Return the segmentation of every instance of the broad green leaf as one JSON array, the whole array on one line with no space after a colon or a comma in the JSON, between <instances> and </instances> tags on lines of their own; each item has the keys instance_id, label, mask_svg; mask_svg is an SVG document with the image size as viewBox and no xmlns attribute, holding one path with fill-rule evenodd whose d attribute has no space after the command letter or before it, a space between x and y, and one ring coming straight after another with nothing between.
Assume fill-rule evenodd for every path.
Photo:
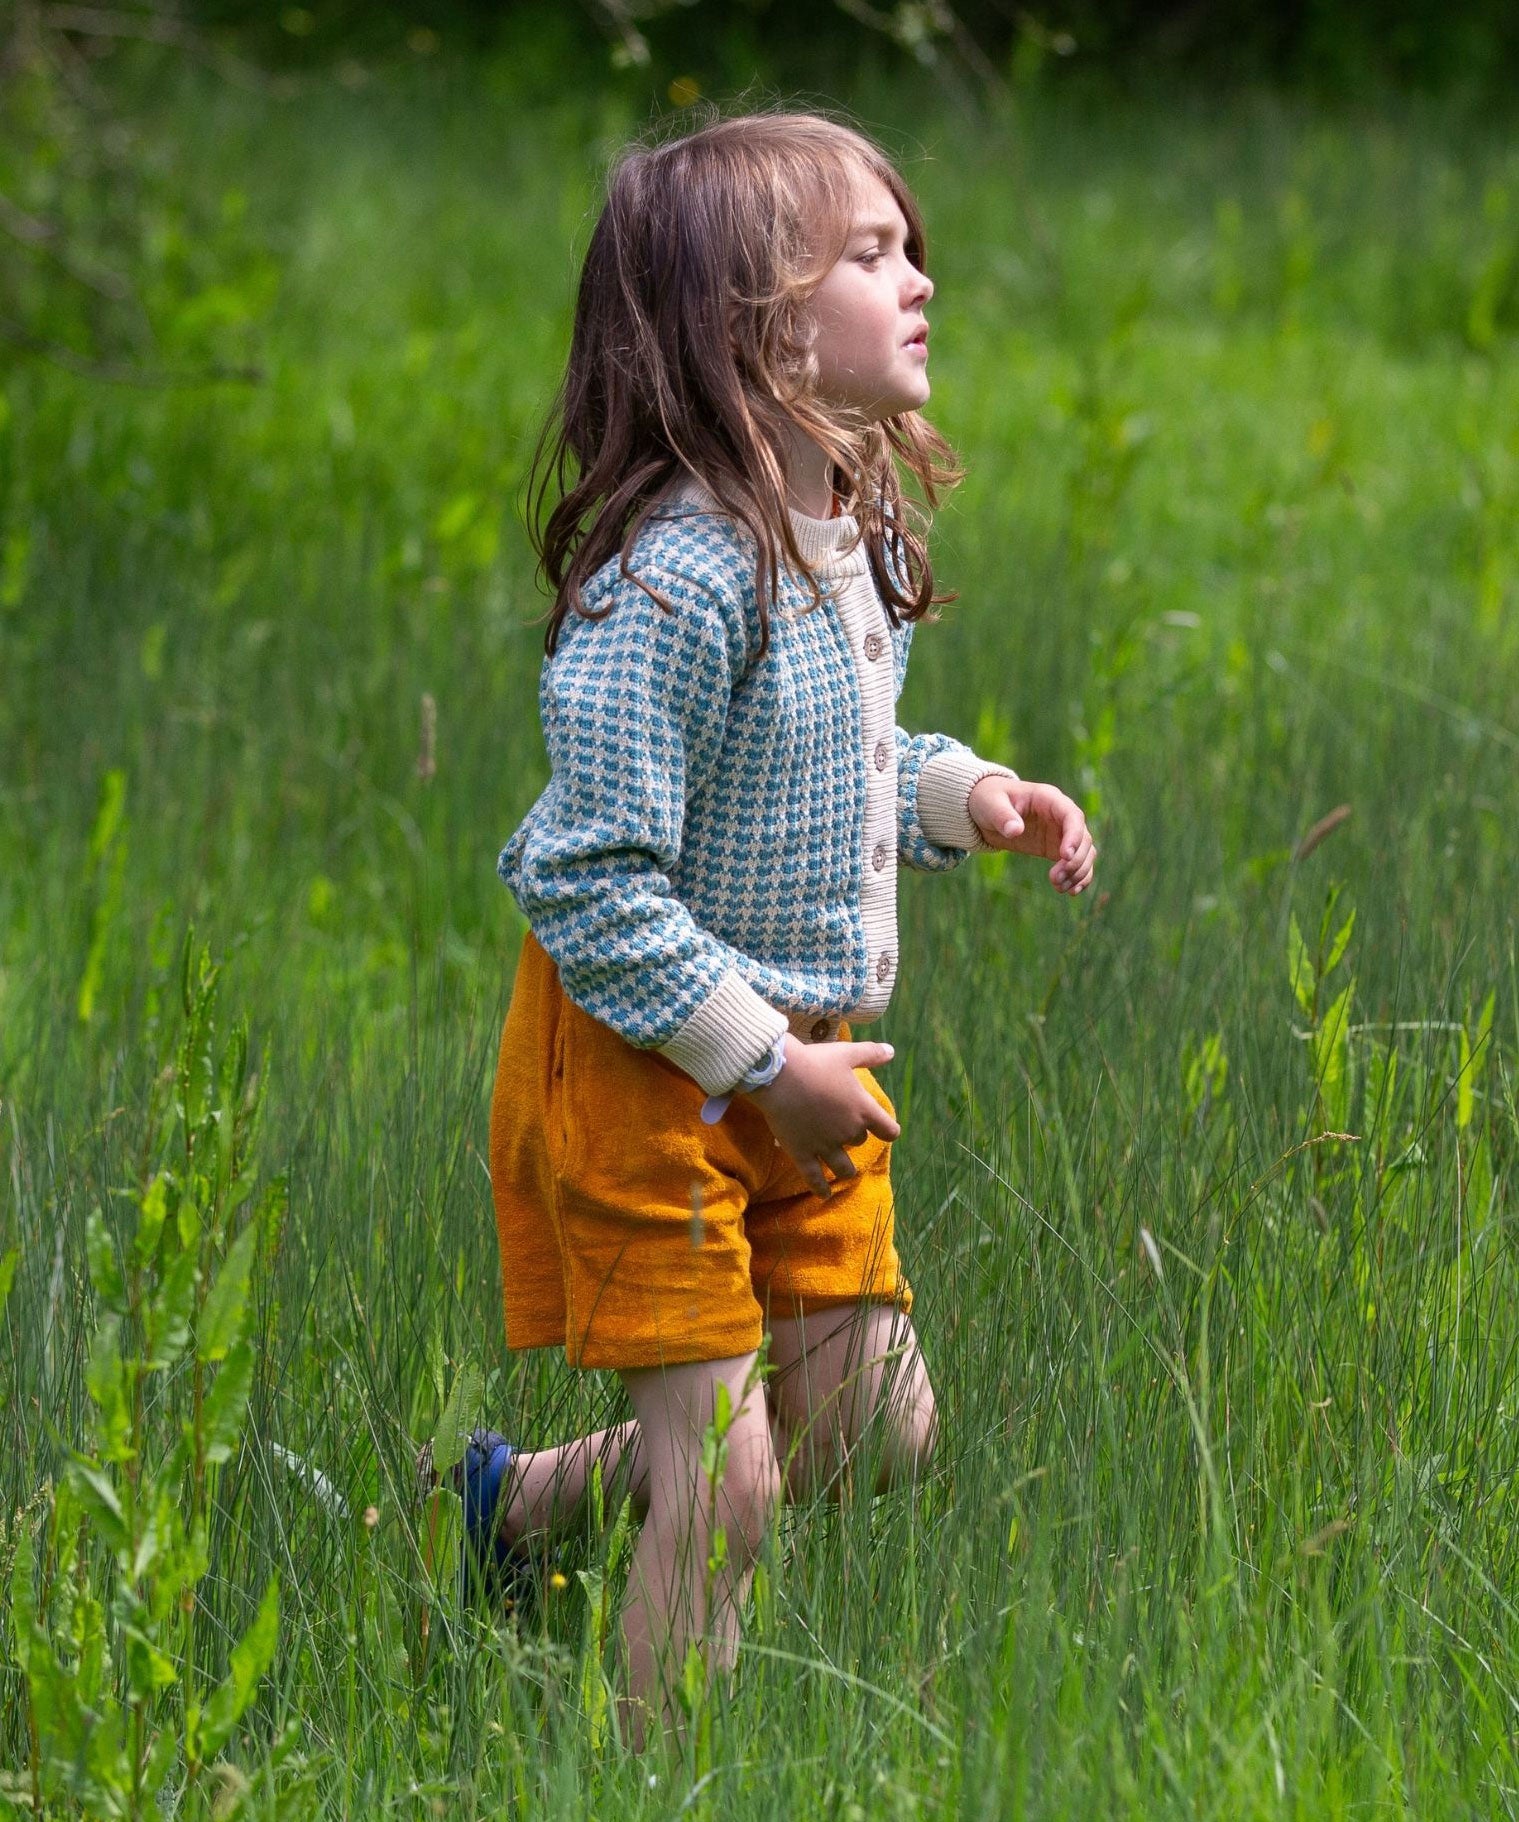
<instances>
[{"instance_id":1,"label":"broad green leaf","mask_svg":"<svg viewBox=\"0 0 1519 1822\"><path fill-rule=\"evenodd\" d=\"M692 1641L688 1646L676 1695L687 1715L694 1718L701 1712L708 1682L705 1663L702 1653L696 1642Z\"/></svg>"},{"instance_id":2,"label":"broad green leaf","mask_svg":"<svg viewBox=\"0 0 1519 1822\"><path fill-rule=\"evenodd\" d=\"M204 1187L204 1180L197 1174L186 1184L187 1193L182 1196L176 1211L176 1230L181 1248L187 1250L195 1248L199 1241L204 1225L194 1192Z\"/></svg>"},{"instance_id":3,"label":"broad green leaf","mask_svg":"<svg viewBox=\"0 0 1519 1822\"><path fill-rule=\"evenodd\" d=\"M9 1629L18 1667L25 1673L28 1668L28 1644L36 1619L35 1576L35 1545L30 1527L22 1520L19 1527L11 1573Z\"/></svg>"},{"instance_id":4,"label":"broad green leaf","mask_svg":"<svg viewBox=\"0 0 1519 1822\"><path fill-rule=\"evenodd\" d=\"M1479 1051L1485 1049L1486 1043L1490 1036L1494 1017L1496 989L1491 989L1485 1001L1478 1020L1476 1036L1476 1047Z\"/></svg>"},{"instance_id":5,"label":"broad green leaf","mask_svg":"<svg viewBox=\"0 0 1519 1822\"><path fill-rule=\"evenodd\" d=\"M176 1255L147 1311L145 1368L149 1371L163 1370L179 1359L189 1341L190 1319L199 1272L197 1255L187 1249Z\"/></svg>"},{"instance_id":6,"label":"broad green leaf","mask_svg":"<svg viewBox=\"0 0 1519 1822\"><path fill-rule=\"evenodd\" d=\"M1348 947L1355 926L1356 914L1353 909L1345 923L1335 936L1323 969L1323 976L1327 977L1334 969L1343 957Z\"/></svg>"},{"instance_id":7,"label":"broad green leaf","mask_svg":"<svg viewBox=\"0 0 1519 1822\"><path fill-rule=\"evenodd\" d=\"M66 1470L70 1485L86 1514L94 1523L109 1548L119 1555L131 1548L130 1533L125 1514L111 1476L96 1462L87 1457L76 1455L69 1459Z\"/></svg>"},{"instance_id":8,"label":"broad green leaf","mask_svg":"<svg viewBox=\"0 0 1519 1822\"><path fill-rule=\"evenodd\" d=\"M81 1590L75 1600L73 1616L74 1641L77 1655L74 1670L79 1699L86 1709L97 1708L104 1672L108 1664L109 1640L106 1631L102 1603L87 1591Z\"/></svg>"},{"instance_id":9,"label":"broad green leaf","mask_svg":"<svg viewBox=\"0 0 1519 1822\"><path fill-rule=\"evenodd\" d=\"M1491 1031L1495 1002L1495 991L1490 991L1479 1015L1475 1033L1471 1040L1463 1027L1460 1036L1457 1124L1459 1130L1466 1130L1470 1125L1474 1114L1476 1089L1490 1045Z\"/></svg>"},{"instance_id":10,"label":"broad green leaf","mask_svg":"<svg viewBox=\"0 0 1519 1822\"><path fill-rule=\"evenodd\" d=\"M623 1558L631 1542L634 1523L633 1506L631 1496L624 1496L605 1550L606 1572L609 1581L614 1581L620 1569Z\"/></svg>"},{"instance_id":11,"label":"broad green leaf","mask_svg":"<svg viewBox=\"0 0 1519 1822\"><path fill-rule=\"evenodd\" d=\"M168 1183L164 1172L154 1176L141 1198L138 1226L134 1248L138 1264L145 1267L150 1264L155 1256L166 1217Z\"/></svg>"},{"instance_id":12,"label":"broad green leaf","mask_svg":"<svg viewBox=\"0 0 1519 1822\"><path fill-rule=\"evenodd\" d=\"M0 1259L0 1314L3 1314L13 1283L20 1256L20 1247L12 1247Z\"/></svg>"},{"instance_id":13,"label":"broad green leaf","mask_svg":"<svg viewBox=\"0 0 1519 1822\"><path fill-rule=\"evenodd\" d=\"M604 1583L600 1571L581 1569L576 1574L586 1594L585 1640L581 1655L581 1703L588 1730L588 1742L593 1752L599 1750L605 1741L610 1715L611 1691L603 1669L605 1618Z\"/></svg>"},{"instance_id":14,"label":"broad green leaf","mask_svg":"<svg viewBox=\"0 0 1519 1822\"><path fill-rule=\"evenodd\" d=\"M165 1524L167 1501L162 1499L157 1506L150 1508L146 1521L141 1527L128 1571L133 1581L142 1582L150 1574L158 1560L165 1541Z\"/></svg>"},{"instance_id":15,"label":"broad green leaf","mask_svg":"<svg viewBox=\"0 0 1519 1822\"><path fill-rule=\"evenodd\" d=\"M117 1257L114 1242L106 1226L101 1210L97 1206L91 1209L86 1222L86 1251L90 1278L97 1297L112 1312L124 1315L127 1305L126 1286Z\"/></svg>"},{"instance_id":16,"label":"broad green leaf","mask_svg":"<svg viewBox=\"0 0 1519 1822\"><path fill-rule=\"evenodd\" d=\"M151 1635L137 1626L127 1625L119 1628L126 1650L127 1683L132 1694L139 1701L149 1701L162 1690L172 1687L178 1680L178 1672L174 1662Z\"/></svg>"},{"instance_id":17,"label":"broad green leaf","mask_svg":"<svg viewBox=\"0 0 1519 1822\"><path fill-rule=\"evenodd\" d=\"M255 1230L250 1224L238 1237L229 1251L205 1300L197 1325L197 1352L203 1362L212 1362L224 1359L243 1331L256 1236Z\"/></svg>"},{"instance_id":18,"label":"broad green leaf","mask_svg":"<svg viewBox=\"0 0 1519 1822\"><path fill-rule=\"evenodd\" d=\"M604 1529L605 1519L605 1501L603 1465L599 1455L592 1464L589 1498L593 1528L596 1535L600 1535Z\"/></svg>"},{"instance_id":19,"label":"broad green leaf","mask_svg":"<svg viewBox=\"0 0 1519 1822\"><path fill-rule=\"evenodd\" d=\"M126 1714L114 1705L103 1714L80 1714L89 1777L79 1795L83 1802L104 1817L126 1816L130 1813L120 1795L131 1790L132 1762L126 1744Z\"/></svg>"},{"instance_id":20,"label":"broad green leaf","mask_svg":"<svg viewBox=\"0 0 1519 1822\"><path fill-rule=\"evenodd\" d=\"M466 1361L459 1369L433 1439L433 1468L440 1475L446 1474L462 1459L470 1432L477 1421L483 1393L483 1375L474 1361Z\"/></svg>"},{"instance_id":21,"label":"broad green leaf","mask_svg":"<svg viewBox=\"0 0 1519 1822\"><path fill-rule=\"evenodd\" d=\"M1294 913L1289 918L1288 945L1289 973L1294 994L1305 1015L1312 1017L1314 997L1314 972Z\"/></svg>"},{"instance_id":22,"label":"broad green leaf","mask_svg":"<svg viewBox=\"0 0 1519 1822\"><path fill-rule=\"evenodd\" d=\"M273 1658L278 1640L279 1607L277 1578L270 1580L256 1617L232 1651L228 1675L208 1700L199 1727L198 1755L204 1763L222 1749L252 1699Z\"/></svg>"},{"instance_id":23,"label":"broad green leaf","mask_svg":"<svg viewBox=\"0 0 1519 1822\"><path fill-rule=\"evenodd\" d=\"M1347 1116L1348 1100L1348 1058L1350 1013L1355 987L1353 978L1330 1005L1313 1040L1313 1055L1322 1109L1328 1127L1342 1129Z\"/></svg>"},{"instance_id":24,"label":"broad green leaf","mask_svg":"<svg viewBox=\"0 0 1519 1822\"><path fill-rule=\"evenodd\" d=\"M97 1407L96 1438L100 1456L105 1463L117 1463L131 1459L135 1451L133 1443L129 1369L120 1356L119 1345L121 1317L111 1313L97 1327L86 1371L86 1386Z\"/></svg>"},{"instance_id":25,"label":"broad green leaf","mask_svg":"<svg viewBox=\"0 0 1519 1822\"><path fill-rule=\"evenodd\" d=\"M219 1371L202 1407L202 1433L205 1461L209 1466L224 1462L230 1457L243 1425L252 1382L254 1355L251 1343L245 1340L234 1344Z\"/></svg>"}]
</instances>

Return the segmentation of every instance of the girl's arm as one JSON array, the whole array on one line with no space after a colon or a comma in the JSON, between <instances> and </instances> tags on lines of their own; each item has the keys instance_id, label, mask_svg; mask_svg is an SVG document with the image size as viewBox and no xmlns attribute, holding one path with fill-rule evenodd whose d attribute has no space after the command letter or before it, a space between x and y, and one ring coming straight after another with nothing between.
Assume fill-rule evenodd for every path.
<instances>
[{"instance_id":1,"label":"girl's arm","mask_svg":"<svg viewBox=\"0 0 1519 1822\"><path fill-rule=\"evenodd\" d=\"M614 574L587 605L612 610L602 619L569 615L542 684L544 731L553 771L550 784L501 857L500 869L574 1002L638 1047L657 1049L712 1094L725 1093L768 1052L787 1020L750 987L736 968L737 952L699 926L671 891L669 875L680 854L686 800L709 774L720 753L729 700L748 663L748 628L742 597L642 564L639 572L673 607L668 613L634 583Z\"/></svg>"}]
</instances>

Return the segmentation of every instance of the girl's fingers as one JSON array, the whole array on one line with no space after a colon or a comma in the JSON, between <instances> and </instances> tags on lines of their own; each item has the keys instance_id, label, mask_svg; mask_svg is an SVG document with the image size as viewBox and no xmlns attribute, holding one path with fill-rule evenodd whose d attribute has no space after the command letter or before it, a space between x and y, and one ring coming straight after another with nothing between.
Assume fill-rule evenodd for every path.
<instances>
[{"instance_id":1,"label":"girl's fingers","mask_svg":"<svg viewBox=\"0 0 1519 1822\"><path fill-rule=\"evenodd\" d=\"M853 1178L858 1175L858 1170L846 1151L840 1148L827 1154L823 1160L832 1172L836 1181Z\"/></svg>"},{"instance_id":2,"label":"girl's fingers","mask_svg":"<svg viewBox=\"0 0 1519 1822\"><path fill-rule=\"evenodd\" d=\"M1081 891L1090 881L1093 876L1095 861L1095 852L1089 843L1083 846L1071 860L1058 863L1051 871L1050 878L1056 889L1065 892Z\"/></svg>"},{"instance_id":3,"label":"girl's fingers","mask_svg":"<svg viewBox=\"0 0 1519 1822\"><path fill-rule=\"evenodd\" d=\"M900 1137L900 1125L883 1107L872 1098L867 1107L861 1111L864 1123L868 1130L884 1140L894 1141Z\"/></svg>"}]
</instances>

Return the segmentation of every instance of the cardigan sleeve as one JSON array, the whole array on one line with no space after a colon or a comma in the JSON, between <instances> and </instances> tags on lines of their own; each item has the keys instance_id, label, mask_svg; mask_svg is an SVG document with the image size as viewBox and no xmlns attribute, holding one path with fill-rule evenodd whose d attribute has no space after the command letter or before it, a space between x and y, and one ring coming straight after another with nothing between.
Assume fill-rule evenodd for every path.
<instances>
[{"instance_id":1,"label":"cardigan sleeve","mask_svg":"<svg viewBox=\"0 0 1519 1822\"><path fill-rule=\"evenodd\" d=\"M769 1049L788 1021L747 983L737 967L738 953L698 925L671 889L670 873L680 855L686 800L710 774L720 754L730 698L749 661L749 630L743 602L677 573L639 572L672 606L668 612L615 569L590 605L605 617L567 616L558 648L544 666L540 695L552 775L548 786L501 856L499 870L550 957L571 1000L637 1047L658 1050L712 1094L727 1092Z\"/></svg>"},{"instance_id":2,"label":"cardigan sleeve","mask_svg":"<svg viewBox=\"0 0 1519 1822\"><path fill-rule=\"evenodd\" d=\"M976 783L989 774L1017 779L1010 768L979 758L970 748L944 734L910 735L899 726L895 729L898 767L898 852L901 863L921 871L948 871L959 865L969 853L991 851L968 811L968 798Z\"/></svg>"},{"instance_id":3,"label":"cardigan sleeve","mask_svg":"<svg viewBox=\"0 0 1519 1822\"><path fill-rule=\"evenodd\" d=\"M991 851L968 811L968 798L976 783L989 774L1017 779L1017 774L1006 766L979 758L969 747L943 733L911 735L898 725L895 729L897 768L897 829L899 862L919 871L949 871L961 864L969 853ZM900 698L914 626L910 621L892 629L896 692Z\"/></svg>"}]
</instances>

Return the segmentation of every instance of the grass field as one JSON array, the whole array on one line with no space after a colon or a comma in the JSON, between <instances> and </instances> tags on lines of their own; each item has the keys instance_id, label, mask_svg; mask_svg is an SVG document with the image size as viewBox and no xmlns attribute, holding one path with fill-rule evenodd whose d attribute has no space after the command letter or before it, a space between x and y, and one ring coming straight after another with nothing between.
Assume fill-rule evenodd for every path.
<instances>
[{"instance_id":1,"label":"grass field","mask_svg":"<svg viewBox=\"0 0 1519 1822\"><path fill-rule=\"evenodd\" d=\"M493 860L545 778L535 699L541 631L519 501L526 459L566 341L573 272L605 151L639 122L617 101L520 105L507 75L457 70L282 103L193 80L160 95L166 213L144 255L167 358L189 365L211 347L261 364L261 383L116 387L30 363L5 374L0 419L0 1254L15 1260L0 1333L0 1571L45 1517L44 1480L90 1435L88 1215L123 1234L174 1128L159 1072L178 1040L178 955L188 924L222 961L221 1017L246 1016L261 1093L260 1180L286 1178L251 1280L255 1372L247 1431L216 1479L196 1651L216 1671L277 1575L280 1643L220 1783L257 1815L1440 1816L1519 1815L1519 1485L1515 888L1519 782L1519 167L1512 124L1399 100L1328 114L1266 96L1027 102L1007 121L960 123L905 89L863 93L859 108L902 149L931 226L934 412L971 469L935 532L940 572L961 598L918 637L902 714L1081 794L1102 847L1097 890L1073 905L1005 856L902 884L903 986L880 1032L897 1046L899 1234L944 1418L940 1455L918 1493L787 1514L768 1557L735 1683L676 1753L634 1760L606 1740L593 1636L608 1521L523 1635L474 1626L428 1583L409 1503L411 1460L461 1375L486 1374L488 1413L531 1445L616 1408L611 1385L503 1352L483 1133L494 1047L522 926ZM25 1765L26 1716L9 1638L0 1679L0 1761ZM142 1423L170 1435L190 1383L182 1370L153 1377ZM436 706L431 770L420 762L424 696ZM1303 836L1339 804L1353 813L1314 845Z\"/></svg>"}]
</instances>

